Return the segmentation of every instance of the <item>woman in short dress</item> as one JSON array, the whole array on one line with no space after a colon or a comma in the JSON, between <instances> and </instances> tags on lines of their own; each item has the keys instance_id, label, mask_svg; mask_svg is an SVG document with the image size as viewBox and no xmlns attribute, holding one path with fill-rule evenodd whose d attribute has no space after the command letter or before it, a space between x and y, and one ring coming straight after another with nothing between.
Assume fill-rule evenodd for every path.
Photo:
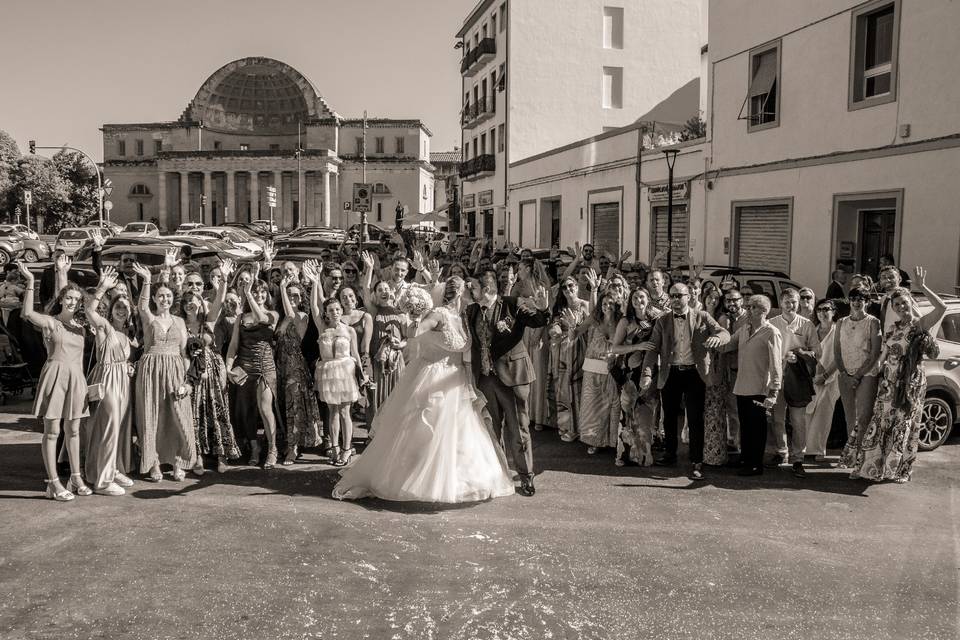
<instances>
[{"instance_id":1,"label":"woman in short dress","mask_svg":"<svg viewBox=\"0 0 960 640\"><path fill-rule=\"evenodd\" d=\"M106 293L115 286L118 277L115 269L107 267L103 272L94 295L86 301L86 314L96 340L96 364L89 378L91 385L100 385L99 401L86 427L86 447L85 476L93 485L94 492L102 495L115 496L123 495L134 483L118 469L118 454L121 443L129 443L132 437L133 412L130 396L130 379L135 371L130 359L133 310L126 296L117 296L108 306L105 315L100 312L101 301Z\"/></svg>"},{"instance_id":2,"label":"woman in short dress","mask_svg":"<svg viewBox=\"0 0 960 640\"><path fill-rule=\"evenodd\" d=\"M192 468L196 460L196 444L190 395L192 388L186 376L190 360L186 352L187 332L183 319L171 314L174 297L173 289L164 284L157 284L153 293L156 315L151 310L151 271L137 263L133 268L143 279L139 303L144 335L144 353L137 365L136 386L137 409L135 418L141 449L141 474L148 474L149 481L158 482L162 480L161 464L170 464L173 468L172 478L178 482L185 478L184 468Z\"/></svg>"},{"instance_id":3,"label":"woman in short dress","mask_svg":"<svg viewBox=\"0 0 960 640\"><path fill-rule=\"evenodd\" d=\"M277 313L267 308L268 284L260 279L239 280L241 297L249 311L242 313L235 324L226 359L227 376L236 387L234 399L234 429L236 434L250 442L250 452L249 465L254 466L259 464L261 450L258 439L258 427L262 423L268 451L262 468L271 470L277 463L277 433L274 407L277 388L277 376L273 345L274 332L279 318Z\"/></svg>"},{"instance_id":4,"label":"woman in short dress","mask_svg":"<svg viewBox=\"0 0 960 640\"><path fill-rule=\"evenodd\" d=\"M286 432L286 449L283 465L294 465L301 448L320 446L322 438L322 423L316 397L313 391L313 381L307 367L301 344L309 322L309 315L303 310L304 288L288 274L281 279L279 293L284 309L284 316L278 326L276 334L276 348L278 375L283 391L283 413Z\"/></svg>"},{"instance_id":5,"label":"woman in short dress","mask_svg":"<svg viewBox=\"0 0 960 640\"><path fill-rule=\"evenodd\" d=\"M344 285L340 290L338 295L343 311L342 322L353 328L357 336L357 342L363 376L368 379L372 377L372 362L370 356L370 349L373 331L373 317L364 310L357 307L359 301L356 289L350 285ZM376 391L369 386L360 393L365 396L360 402L366 414L365 419L368 428L371 420L369 410L374 395Z\"/></svg>"},{"instance_id":6,"label":"woman in short dress","mask_svg":"<svg viewBox=\"0 0 960 640\"><path fill-rule=\"evenodd\" d=\"M83 482L80 464L80 444L79 439L80 421L88 415L87 400L87 383L82 369L85 328L78 314L82 304L83 292L77 285L70 283L60 289L49 309L49 315L34 310L34 277L23 262L19 266L25 290L21 317L41 329L48 355L36 387L33 414L42 420L44 428L41 451L46 472L46 497L59 501L71 501L77 495L89 495L93 492ZM62 421L71 473L66 489L60 482L57 470L57 443ZM61 260L57 266L59 277L63 280L69 268L69 260Z\"/></svg>"},{"instance_id":7,"label":"woman in short dress","mask_svg":"<svg viewBox=\"0 0 960 640\"><path fill-rule=\"evenodd\" d=\"M851 470L851 478L861 478L874 481L893 480L902 484L910 480L917 453L926 385L926 379L922 362L925 357L936 357L940 348L929 332L943 316L946 308L941 298L925 285L926 269L917 266L914 283L918 285L934 308L921 317L917 316L914 302L909 290L898 286L889 294L891 307L899 318L886 333L881 355L878 391L872 418L868 424L855 426L843 452L842 463Z\"/></svg>"}]
</instances>

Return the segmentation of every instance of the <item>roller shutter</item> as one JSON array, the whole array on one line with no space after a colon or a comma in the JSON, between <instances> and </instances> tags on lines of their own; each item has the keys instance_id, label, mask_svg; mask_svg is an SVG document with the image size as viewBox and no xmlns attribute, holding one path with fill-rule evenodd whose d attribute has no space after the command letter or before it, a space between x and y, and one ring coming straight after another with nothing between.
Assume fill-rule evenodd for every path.
<instances>
[{"instance_id":1,"label":"roller shutter","mask_svg":"<svg viewBox=\"0 0 960 640\"><path fill-rule=\"evenodd\" d=\"M598 255L607 252L615 256L619 256L620 250L620 208L619 203L605 203L603 204L595 204L592 211L593 231L592 235L594 248Z\"/></svg>"},{"instance_id":2,"label":"roller shutter","mask_svg":"<svg viewBox=\"0 0 960 640\"><path fill-rule=\"evenodd\" d=\"M686 204L673 204L673 224L672 235L674 243L671 259L671 266L687 264L689 254L689 212ZM654 266L661 268L666 268L666 250L668 243L668 206L658 206L653 208L654 221L651 227L653 231L651 260L663 250L664 256Z\"/></svg>"},{"instance_id":3,"label":"roller shutter","mask_svg":"<svg viewBox=\"0 0 960 640\"><path fill-rule=\"evenodd\" d=\"M766 269L790 273L790 249L791 227L789 205L769 205L737 207L735 239L735 266L751 269Z\"/></svg>"}]
</instances>

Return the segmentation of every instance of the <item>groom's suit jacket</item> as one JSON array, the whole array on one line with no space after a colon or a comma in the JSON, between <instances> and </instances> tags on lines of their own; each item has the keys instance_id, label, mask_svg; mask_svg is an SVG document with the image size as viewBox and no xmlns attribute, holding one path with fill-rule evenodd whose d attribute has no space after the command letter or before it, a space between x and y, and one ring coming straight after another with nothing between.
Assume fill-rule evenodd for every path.
<instances>
[{"instance_id":1,"label":"groom's suit jacket","mask_svg":"<svg viewBox=\"0 0 960 640\"><path fill-rule=\"evenodd\" d=\"M526 327L543 327L548 323L550 316L546 310L529 313L518 310L518 297L508 296L498 297L489 314L491 342L491 356L496 376L507 386L517 386L532 383L536 378L532 361L522 340ZM472 303L466 310L467 322L471 336L471 364L475 381L480 379L481 372L481 352L480 337L477 330L477 323L484 321L479 303ZM508 331L502 333L496 326L501 320L510 325Z\"/></svg>"}]
</instances>

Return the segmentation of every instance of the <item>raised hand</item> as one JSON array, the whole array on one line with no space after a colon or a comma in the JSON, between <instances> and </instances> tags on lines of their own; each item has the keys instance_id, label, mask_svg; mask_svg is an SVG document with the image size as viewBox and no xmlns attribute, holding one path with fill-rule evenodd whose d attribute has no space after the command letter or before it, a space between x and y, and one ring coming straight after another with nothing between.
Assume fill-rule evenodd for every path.
<instances>
[{"instance_id":1,"label":"raised hand","mask_svg":"<svg viewBox=\"0 0 960 640\"><path fill-rule=\"evenodd\" d=\"M95 251L100 249L104 246L105 240L102 230L98 228L92 231L92 239Z\"/></svg>"},{"instance_id":2,"label":"raised hand","mask_svg":"<svg viewBox=\"0 0 960 640\"><path fill-rule=\"evenodd\" d=\"M314 283L318 280L321 268L317 260L311 259L304 262L301 267L301 272L305 278Z\"/></svg>"},{"instance_id":3,"label":"raised hand","mask_svg":"<svg viewBox=\"0 0 960 640\"><path fill-rule=\"evenodd\" d=\"M418 249L413 250L413 257L411 261L411 265L415 270L420 271L424 271L424 261L422 252Z\"/></svg>"},{"instance_id":4,"label":"raised hand","mask_svg":"<svg viewBox=\"0 0 960 640\"><path fill-rule=\"evenodd\" d=\"M113 267L108 266L103 269L98 285L98 289L101 291L106 291L113 288L116 284L118 279L117 270Z\"/></svg>"},{"instance_id":5,"label":"raised hand","mask_svg":"<svg viewBox=\"0 0 960 640\"><path fill-rule=\"evenodd\" d=\"M270 239L264 240L264 249L263 254L264 262L267 266L271 265L276 255L278 250L275 246L274 241Z\"/></svg>"},{"instance_id":6,"label":"raised hand","mask_svg":"<svg viewBox=\"0 0 960 640\"><path fill-rule=\"evenodd\" d=\"M55 270L62 273L67 273L72 265L72 261L71 258L64 254L61 254L56 257L54 264L55 264Z\"/></svg>"},{"instance_id":7,"label":"raised hand","mask_svg":"<svg viewBox=\"0 0 960 640\"><path fill-rule=\"evenodd\" d=\"M138 262L132 266L134 272L138 275L143 278L146 283L150 283L152 279L152 275L149 269L143 265Z\"/></svg>"},{"instance_id":8,"label":"raised hand","mask_svg":"<svg viewBox=\"0 0 960 640\"><path fill-rule=\"evenodd\" d=\"M918 287L922 288L926 286L925 281L927 270L923 266L917 265L915 268L915 280Z\"/></svg>"},{"instance_id":9,"label":"raised hand","mask_svg":"<svg viewBox=\"0 0 960 640\"><path fill-rule=\"evenodd\" d=\"M32 273L28 268L26 262L18 262L17 265L19 272L21 276L24 280L26 284L32 287L32 283L34 282L34 277Z\"/></svg>"},{"instance_id":10,"label":"raised hand","mask_svg":"<svg viewBox=\"0 0 960 640\"><path fill-rule=\"evenodd\" d=\"M542 311L547 309L549 304L549 296L546 287L539 285L535 287L532 299L533 304L538 310Z\"/></svg>"},{"instance_id":11,"label":"raised hand","mask_svg":"<svg viewBox=\"0 0 960 640\"><path fill-rule=\"evenodd\" d=\"M175 247L164 250L164 259L163 266L167 269L171 269L179 263L179 256L178 258L179 249Z\"/></svg>"},{"instance_id":12,"label":"raised hand","mask_svg":"<svg viewBox=\"0 0 960 640\"><path fill-rule=\"evenodd\" d=\"M598 277L595 271L591 268L586 270L584 278L585 277L591 289L594 290L598 288Z\"/></svg>"},{"instance_id":13,"label":"raised hand","mask_svg":"<svg viewBox=\"0 0 960 640\"><path fill-rule=\"evenodd\" d=\"M628 250L629 251L626 251L621 255L619 259L619 263L621 264L625 262L632 256L632 252Z\"/></svg>"},{"instance_id":14,"label":"raised hand","mask_svg":"<svg viewBox=\"0 0 960 640\"><path fill-rule=\"evenodd\" d=\"M225 258L221 263L220 268L221 273L225 281L229 281L230 277L236 270L236 264L233 260L229 258Z\"/></svg>"}]
</instances>

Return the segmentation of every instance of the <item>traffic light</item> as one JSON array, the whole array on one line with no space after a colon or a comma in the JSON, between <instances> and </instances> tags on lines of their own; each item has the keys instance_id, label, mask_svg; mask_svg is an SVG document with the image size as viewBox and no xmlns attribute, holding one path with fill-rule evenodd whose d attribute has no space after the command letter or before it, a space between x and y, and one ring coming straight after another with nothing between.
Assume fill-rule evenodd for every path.
<instances>
[{"instance_id":1,"label":"traffic light","mask_svg":"<svg viewBox=\"0 0 960 640\"><path fill-rule=\"evenodd\" d=\"M34 140L30 140L29 143L29 151L31 154L35 154L36 150L36 143Z\"/></svg>"},{"instance_id":2,"label":"traffic light","mask_svg":"<svg viewBox=\"0 0 960 640\"><path fill-rule=\"evenodd\" d=\"M200 200L201 206L205 206L206 204L207 199L206 195L202 194L201 193Z\"/></svg>"}]
</instances>

